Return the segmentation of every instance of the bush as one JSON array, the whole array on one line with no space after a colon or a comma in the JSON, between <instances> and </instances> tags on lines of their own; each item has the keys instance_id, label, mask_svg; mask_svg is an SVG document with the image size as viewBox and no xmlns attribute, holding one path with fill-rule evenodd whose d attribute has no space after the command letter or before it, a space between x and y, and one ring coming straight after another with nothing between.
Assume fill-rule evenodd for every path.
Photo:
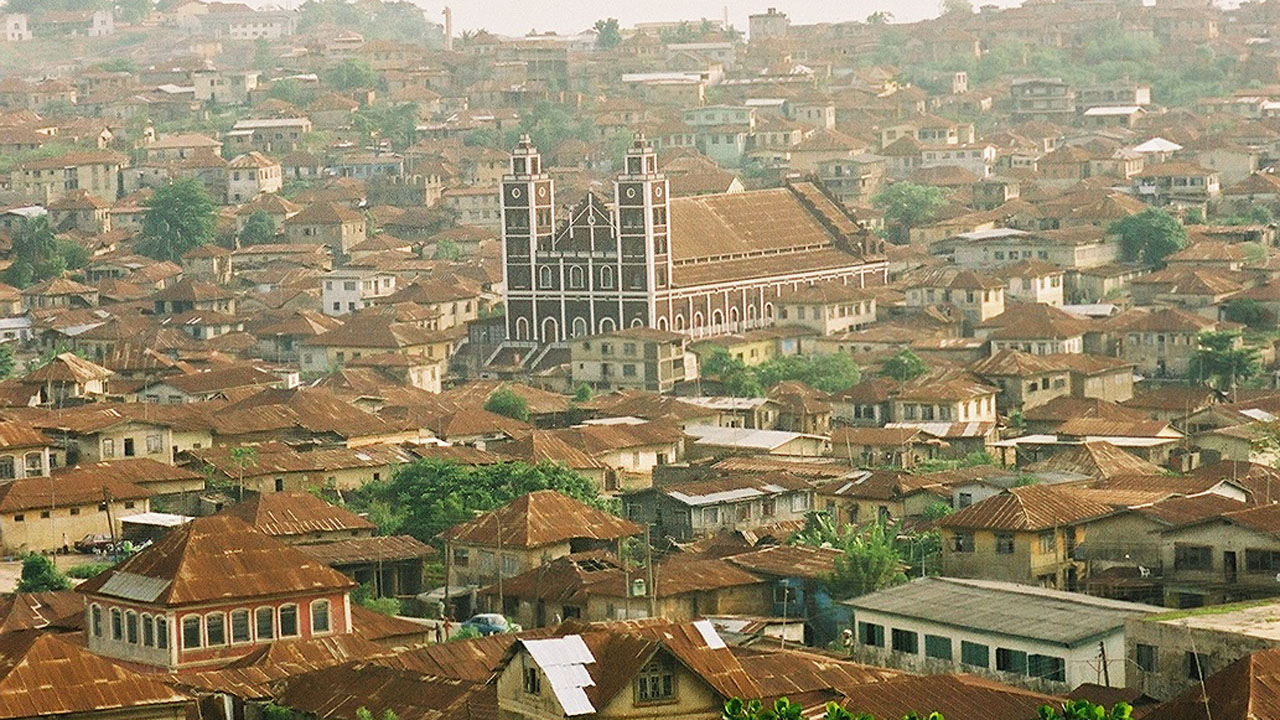
<instances>
[{"instance_id":1,"label":"bush","mask_svg":"<svg viewBox=\"0 0 1280 720\"><path fill-rule=\"evenodd\" d=\"M527 421L529 417L528 405L526 400L507 387L502 387L497 390L489 397L484 406L485 410L510 418L522 421Z\"/></svg>"},{"instance_id":2,"label":"bush","mask_svg":"<svg viewBox=\"0 0 1280 720\"><path fill-rule=\"evenodd\" d=\"M65 573L67 577L77 579L87 579L95 576L113 567L113 563L103 562L90 562L74 566L68 569Z\"/></svg>"},{"instance_id":3,"label":"bush","mask_svg":"<svg viewBox=\"0 0 1280 720\"><path fill-rule=\"evenodd\" d=\"M20 578L17 588L18 592L40 592L65 590L70 589L71 584L67 577L57 569L52 560L46 556L32 554L23 558Z\"/></svg>"}]
</instances>

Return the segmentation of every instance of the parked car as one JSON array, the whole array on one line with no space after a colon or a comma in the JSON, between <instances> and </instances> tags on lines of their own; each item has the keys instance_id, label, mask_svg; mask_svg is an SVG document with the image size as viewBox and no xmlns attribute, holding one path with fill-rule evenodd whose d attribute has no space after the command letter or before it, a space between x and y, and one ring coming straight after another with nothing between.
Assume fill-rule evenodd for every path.
<instances>
[{"instance_id":1,"label":"parked car","mask_svg":"<svg viewBox=\"0 0 1280 720\"><path fill-rule=\"evenodd\" d=\"M103 534L88 534L74 542L74 549L79 552L83 553L106 552L110 551L115 544L111 536Z\"/></svg>"},{"instance_id":2,"label":"parked car","mask_svg":"<svg viewBox=\"0 0 1280 720\"><path fill-rule=\"evenodd\" d=\"M462 624L462 628L472 628L484 636L520 631L519 626L508 621L503 615L494 613L481 613L473 616Z\"/></svg>"}]
</instances>

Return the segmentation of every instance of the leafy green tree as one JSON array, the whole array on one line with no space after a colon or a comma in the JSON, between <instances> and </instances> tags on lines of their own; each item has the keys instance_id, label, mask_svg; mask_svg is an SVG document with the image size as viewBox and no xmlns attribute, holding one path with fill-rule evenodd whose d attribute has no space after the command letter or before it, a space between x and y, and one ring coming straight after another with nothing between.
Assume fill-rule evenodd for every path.
<instances>
[{"instance_id":1,"label":"leafy green tree","mask_svg":"<svg viewBox=\"0 0 1280 720\"><path fill-rule=\"evenodd\" d=\"M887 359L882 366L881 375L902 382L910 381L924 374L928 369L923 360L908 348L904 348Z\"/></svg>"},{"instance_id":2,"label":"leafy green tree","mask_svg":"<svg viewBox=\"0 0 1280 720\"><path fill-rule=\"evenodd\" d=\"M1129 720L1132 716L1132 707L1124 702L1116 703L1108 713L1105 706L1083 699L1079 700L1068 700L1059 709L1046 705L1039 708L1038 719L1043 720Z\"/></svg>"},{"instance_id":3,"label":"leafy green tree","mask_svg":"<svg viewBox=\"0 0 1280 720\"><path fill-rule=\"evenodd\" d=\"M757 367L756 372L760 385L768 388L785 381L800 381L816 389L828 392L840 392L857 384L862 379L860 370L850 355L841 353L816 355L797 355L777 357Z\"/></svg>"},{"instance_id":4,"label":"leafy green tree","mask_svg":"<svg viewBox=\"0 0 1280 720\"><path fill-rule=\"evenodd\" d=\"M58 570L52 560L47 556L32 554L23 558L20 578L17 588L18 592L41 592L66 590L70 588L71 584L68 578Z\"/></svg>"},{"instance_id":5,"label":"leafy green tree","mask_svg":"<svg viewBox=\"0 0 1280 720\"><path fill-rule=\"evenodd\" d=\"M849 525L839 526L827 513L811 513L805 527L792 538L793 543L820 547L826 546L841 550L843 554L835 560L834 571L823 580L832 596L838 599L854 597L907 581L904 569L907 565L897 541L899 527L878 521L861 528Z\"/></svg>"},{"instance_id":6,"label":"leafy green tree","mask_svg":"<svg viewBox=\"0 0 1280 720\"><path fill-rule=\"evenodd\" d=\"M1110 226L1110 232L1119 237L1121 254L1127 261L1139 261L1155 266L1162 266L1165 258L1186 246L1186 231L1184 226L1174 217L1162 209L1151 208L1117 221Z\"/></svg>"},{"instance_id":7,"label":"leafy green tree","mask_svg":"<svg viewBox=\"0 0 1280 720\"><path fill-rule=\"evenodd\" d=\"M83 267L89 259L88 250L74 241L56 238L47 216L25 218L14 233L11 250L12 265L5 271L4 278L11 286L24 287L61 275L67 270Z\"/></svg>"},{"instance_id":8,"label":"leafy green tree","mask_svg":"<svg viewBox=\"0 0 1280 720\"><path fill-rule=\"evenodd\" d=\"M384 139L390 142L394 149L403 150L416 142L416 132L419 116L418 104L413 103L401 103L397 104L382 104L363 107L356 114L353 120L353 127L375 139Z\"/></svg>"},{"instance_id":9,"label":"leafy green tree","mask_svg":"<svg viewBox=\"0 0 1280 720\"><path fill-rule=\"evenodd\" d=\"M362 607L387 616L394 616L401 613L401 605L399 600L393 597L378 598L372 586L368 583L363 583L351 592L351 599Z\"/></svg>"},{"instance_id":10,"label":"leafy green tree","mask_svg":"<svg viewBox=\"0 0 1280 720\"><path fill-rule=\"evenodd\" d=\"M0 344L0 380L9 378L12 374L16 365L12 347L8 343Z\"/></svg>"},{"instance_id":11,"label":"leafy green tree","mask_svg":"<svg viewBox=\"0 0 1280 720\"><path fill-rule=\"evenodd\" d=\"M578 403L590 401L594 396L594 391L587 383L580 383L575 390L573 398L573 401Z\"/></svg>"},{"instance_id":12,"label":"leafy green tree","mask_svg":"<svg viewBox=\"0 0 1280 720\"><path fill-rule=\"evenodd\" d=\"M315 100L317 94L314 88L303 84L300 80L289 78L283 78L272 81L267 92L268 97L286 102L299 107L309 104Z\"/></svg>"},{"instance_id":13,"label":"leafy green tree","mask_svg":"<svg viewBox=\"0 0 1280 720\"><path fill-rule=\"evenodd\" d=\"M356 720L398 720L397 714L393 711L389 709L384 710L380 718L364 706L356 709Z\"/></svg>"},{"instance_id":14,"label":"leafy green tree","mask_svg":"<svg viewBox=\"0 0 1280 720\"><path fill-rule=\"evenodd\" d=\"M889 239L898 244L904 244L909 241L910 229L926 224L934 219L947 201L947 195L943 189L904 181L891 184L878 191L871 199L874 207L883 211L889 231Z\"/></svg>"},{"instance_id":15,"label":"leafy green tree","mask_svg":"<svg viewBox=\"0 0 1280 720\"><path fill-rule=\"evenodd\" d=\"M525 399L509 388L504 386L492 393L483 405L485 410L510 418L522 421L527 421L529 417L528 403Z\"/></svg>"},{"instance_id":16,"label":"leafy green tree","mask_svg":"<svg viewBox=\"0 0 1280 720\"><path fill-rule=\"evenodd\" d=\"M321 72L320 77L326 86L339 90L364 89L373 89L378 88L381 82L381 77L375 69L365 60L358 58L347 58L340 63Z\"/></svg>"},{"instance_id":17,"label":"leafy green tree","mask_svg":"<svg viewBox=\"0 0 1280 720\"><path fill-rule=\"evenodd\" d=\"M1220 390L1234 389L1239 383L1256 375L1260 370L1259 353L1257 348L1240 344L1240 333L1233 331L1212 331L1201 333L1198 337L1198 346L1191 360L1190 375L1193 380L1210 385Z\"/></svg>"},{"instance_id":18,"label":"leafy green tree","mask_svg":"<svg viewBox=\"0 0 1280 720\"><path fill-rule=\"evenodd\" d=\"M729 395L739 397L757 397L763 394L763 389L756 374L740 359L733 357L725 348L717 347L708 353L705 359L700 360L700 373L703 378L718 380Z\"/></svg>"},{"instance_id":19,"label":"leafy green tree","mask_svg":"<svg viewBox=\"0 0 1280 720\"><path fill-rule=\"evenodd\" d=\"M547 463L533 465L519 462L482 466L466 466L438 459L424 459L400 467L390 480L366 484L354 497L351 504L363 510L378 505L384 513L375 520L372 512L369 517L386 534L407 533L425 542L434 542L439 533L482 512L491 510L533 491L551 489L606 511L614 511L614 503L601 498L595 485L591 480L563 466Z\"/></svg>"},{"instance_id":20,"label":"leafy green tree","mask_svg":"<svg viewBox=\"0 0 1280 720\"><path fill-rule=\"evenodd\" d=\"M968 15L973 13L974 9L970 0L940 0L939 6L940 14L944 16L953 15Z\"/></svg>"},{"instance_id":21,"label":"leafy green tree","mask_svg":"<svg viewBox=\"0 0 1280 720\"><path fill-rule=\"evenodd\" d=\"M1239 323L1256 328L1274 325L1275 319L1269 311L1257 301L1247 298L1237 298L1229 301L1224 308L1225 318L1229 321Z\"/></svg>"},{"instance_id":22,"label":"leafy green tree","mask_svg":"<svg viewBox=\"0 0 1280 720\"><path fill-rule=\"evenodd\" d=\"M464 259L467 255L455 241L445 239L438 242L432 256L435 260L456 261Z\"/></svg>"},{"instance_id":23,"label":"leafy green tree","mask_svg":"<svg viewBox=\"0 0 1280 720\"><path fill-rule=\"evenodd\" d=\"M116 0L114 10L116 20L128 23L137 23L146 19L155 8L154 0Z\"/></svg>"},{"instance_id":24,"label":"leafy green tree","mask_svg":"<svg viewBox=\"0 0 1280 720\"><path fill-rule=\"evenodd\" d=\"M438 24L428 23L421 8L408 0L307 0L299 10L299 29L308 30L320 25L329 24L358 31L366 39L391 39L436 48L443 47L443 30Z\"/></svg>"},{"instance_id":25,"label":"leafy green tree","mask_svg":"<svg viewBox=\"0 0 1280 720\"><path fill-rule=\"evenodd\" d=\"M615 18L596 20L594 28L597 32L596 45L598 48L607 50L615 47L622 42L622 37L619 26L619 21Z\"/></svg>"},{"instance_id":26,"label":"leafy green tree","mask_svg":"<svg viewBox=\"0 0 1280 720\"><path fill-rule=\"evenodd\" d=\"M885 25L893 20L894 15L891 11L879 10L872 13L867 17L865 22L870 25Z\"/></svg>"},{"instance_id":27,"label":"leafy green tree","mask_svg":"<svg viewBox=\"0 0 1280 720\"><path fill-rule=\"evenodd\" d=\"M270 243L276 240L277 230L275 221L270 214L259 209L249 216L240 232L239 239L242 246Z\"/></svg>"},{"instance_id":28,"label":"leafy green tree","mask_svg":"<svg viewBox=\"0 0 1280 720\"><path fill-rule=\"evenodd\" d=\"M550 152L567 139L591 140L591 127L590 122L585 115L574 111L567 106L545 101L541 101L534 104L530 112L522 114L518 130L511 133L504 144L508 148L514 145L519 133L528 133L535 146L545 153Z\"/></svg>"},{"instance_id":29,"label":"leafy green tree","mask_svg":"<svg viewBox=\"0 0 1280 720\"><path fill-rule=\"evenodd\" d=\"M293 710L285 706L280 705L273 702L269 702L263 706L261 710L262 720L296 720L296 716Z\"/></svg>"},{"instance_id":30,"label":"leafy green tree","mask_svg":"<svg viewBox=\"0 0 1280 720\"><path fill-rule=\"evenodd\" d=\"M138 252L154 259L178 262L184 253L214 240L216 225L215 206L203 183L194 178L185 178L156 189L148 204L148 208L143 220L141 238L137 246Z\"/></svg>"}]
</instances>

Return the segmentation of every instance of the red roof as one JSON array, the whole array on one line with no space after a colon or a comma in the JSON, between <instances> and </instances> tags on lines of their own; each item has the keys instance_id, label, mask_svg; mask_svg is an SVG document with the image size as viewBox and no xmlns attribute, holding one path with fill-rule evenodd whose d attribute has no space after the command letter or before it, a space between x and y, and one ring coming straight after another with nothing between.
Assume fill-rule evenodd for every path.
<instances>
[{"instance_id":1,"label":"red roof","mask_svg":"<svg viewBox=\"0 0 1280 720\"><path fill-rule=\"evenodd\" d=\"M447 530L439 536L447 541L490 546L500 545L512 548L534 548L578 538L587 538L599 540L614 540L643 533L643 528L631 522L591 507L579 501L552 490L542 490L527 494L497 509Z\"/></svg>"}]
</instances>

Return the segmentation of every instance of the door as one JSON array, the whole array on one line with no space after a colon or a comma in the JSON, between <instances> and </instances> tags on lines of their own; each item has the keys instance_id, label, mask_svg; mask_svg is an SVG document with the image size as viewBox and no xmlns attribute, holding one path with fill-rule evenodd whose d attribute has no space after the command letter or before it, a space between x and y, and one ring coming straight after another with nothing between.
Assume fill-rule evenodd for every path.
<instances>
[{"instance_id":1,"label":"door","mask_svg":"<svg viewBox=\"0 0 1280 720\"><path fill-rule=\"evenodd\" d=\"M1224 551L1223 556L1224 578L1227 583L1235 583L1237 580L1237 554L1233 551Z\"/></svg>"}]
</instances>

